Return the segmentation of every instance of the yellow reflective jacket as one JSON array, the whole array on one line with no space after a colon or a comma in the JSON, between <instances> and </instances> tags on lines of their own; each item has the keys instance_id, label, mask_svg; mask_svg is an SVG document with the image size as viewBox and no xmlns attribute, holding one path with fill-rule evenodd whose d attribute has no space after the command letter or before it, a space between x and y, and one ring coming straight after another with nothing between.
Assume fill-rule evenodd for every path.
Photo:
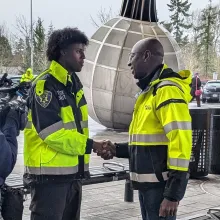
<instances>
[{"instance_id":1,"label":"yellow reflective jacket","mask_svg":"<svg viewBox=\"0 0 220 220\"><path fill-rule=\"evenodd\" d=\"M33 76L32 69L30 68L28 68L26 72L22 75L20 82L31 82L34 78L34 74Z\"/></svg>"},{"instance_id":2,"label":"yellow reflective jacket","mask_svg":"<svg viewBox=\"0 0 220 220\"><path fill-rule=\"evenodd\" d=\"M52 61L50 68L46 71L37 77L33 84L32 94L30 95L29 102L29 107L28 122L24 132L25 143L24 144L24 156L25 174L37 175L60 176L66 175L77 178L83 178L84 174L88 174L89 168L89 155L91 154L92 146L92 140L89 139L88 120L88 114L87 105L82 88L82 85L75 74L69 75L67 71L59 63Z\"/></svg>"},{"instance_id":3,"label":"yellow reflective jacket","mask_svg":"<svg viewBox=\"0 0 220 220\"><path fill-rule=\"evenodd\" d=\"M188 172L187 174L191 154L192 142L191 115L188 108L188 104L191 99L190 91L191 77L191 71L185 70L175 73L164 64L155 74L149 86L139 94L134 109L132 121L129 130L129 148L128 153L130 161L130 178L135 189L143 189L163 184L167 184L164 196L169 199L177 201L181 200L185 192L187 182Z\"/></svg>"}]
</instances>

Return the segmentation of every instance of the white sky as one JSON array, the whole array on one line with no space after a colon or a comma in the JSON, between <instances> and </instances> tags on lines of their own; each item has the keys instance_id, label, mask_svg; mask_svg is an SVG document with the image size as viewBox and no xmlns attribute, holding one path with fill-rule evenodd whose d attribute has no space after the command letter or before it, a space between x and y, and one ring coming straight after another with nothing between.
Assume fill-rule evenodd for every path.
<instances>
[{"instance_id":1,"label":"white sky","mask_svg":"<svg viewBox=\"0 0 220 220\"><path fill-rule=\"evenodd\" d=\"M120 11L121 4L122 0L56 0L33 0L33 16L35 20L40 16L44 21L45 26L48 26L51 21L56 28L61 28L67 26L76 26L90 36L95 32L95 29L91 23L90 15L91 16L95 17L97 13L101 7L106 8L112 7L112 11L116 12ZM30 0L0 0L0 24L5 22L10 30L15 30L14 25L16 20L16 16L23 15L26 17L29 22L30 18ZM168 19L169 13L166 4L169 3L169 0L157 0L157 4L158 14L160 20L164 20ZM208 4L208 0L191 0L192 4L192 10L203 7ZM214 3L219 3L220 0L213 0Z\"/></svg>"}]
</instances>

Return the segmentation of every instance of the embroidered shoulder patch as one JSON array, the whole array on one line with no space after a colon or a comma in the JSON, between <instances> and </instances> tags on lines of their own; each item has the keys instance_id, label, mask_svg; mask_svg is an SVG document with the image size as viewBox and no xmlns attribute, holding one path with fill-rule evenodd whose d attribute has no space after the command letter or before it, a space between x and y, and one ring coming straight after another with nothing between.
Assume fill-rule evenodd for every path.
<instances>
[{"instance_id":1,"label":"embroidered shoulder patch","mask_svg":"<svg viewBox=\"0 0 220 220\"><path fill-rule=\"evenodd\" d=\"M36 94L35 93L35 98L38 103L44 108L48 108L47 107L50 103L52 99L52 92L45 90L43 94L39 96Z\"/></svg>"}]
</instances>

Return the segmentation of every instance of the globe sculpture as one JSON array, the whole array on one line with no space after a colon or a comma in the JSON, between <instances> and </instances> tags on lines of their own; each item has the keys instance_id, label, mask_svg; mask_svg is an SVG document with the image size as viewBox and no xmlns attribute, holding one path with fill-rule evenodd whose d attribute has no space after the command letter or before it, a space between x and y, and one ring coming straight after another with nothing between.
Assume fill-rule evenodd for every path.
<instances>
[{"instance_id":1,"label":"globe sculpture","mask_svg":"<svg viewBox=\"0 0 220 220\"><path fill-rule=\"evenodd\" d=\"M96 32L91 38L89 46L87 50L85 64L83 70L79 75L84 86L84 92L88 102L89 114L92 119L108 128L119 129L127 129L131 121L133 109L135 101L135 96L139 90L127 64L130 52L135 43L144 38L155 37L161 42L164 48L165 52L164 62L176 71L184 68L181 57L180 48L169 32L157 23L156 10L156 0L124 0L122 4L121 16L114 18L110 20L96 31Z\"/></svg>"}]
</instances>

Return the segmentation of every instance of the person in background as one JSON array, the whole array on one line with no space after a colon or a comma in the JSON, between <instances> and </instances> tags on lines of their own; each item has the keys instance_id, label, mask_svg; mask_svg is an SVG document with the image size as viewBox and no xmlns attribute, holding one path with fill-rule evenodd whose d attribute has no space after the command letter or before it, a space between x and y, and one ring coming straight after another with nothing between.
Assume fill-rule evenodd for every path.
<instances>
[{"instance_id":1,"label":"person in background","mask_svg":"<svg viewBox=\"0 0 220 220\"><path fill-rule=\"evenodd\" d=\"M25 82L31 82L34 78L34 74L33 76L32 69L30 68L28 68L26 72L22 75L20 82L20 83Z\"/></svg>"},{"instance_id":2,"label":"person in background","mask_svg":"<svg viewBox=\"0 0 220 220\"><path fill-rule=\"evenodd\" d=\"M134 109L132 121L129 128L129 142L112 144L109 140L105 143L104 150L97 153L105 159L110 159L114 156L121 158L129 158L130 166L130 178L133 188L139 191L139 198L143 220L157 220L162 219L171 220L175 220L178 206L184 196L189 177L188 170L192 147L192 136L191 119L188 104L191 99L190 91L191 73L189 70L184 70L175 72L163 63L164 51L160 42L154 38L150 38L139 41L132 49L128 63L135 78L139 81L137 85L140 87L141 91L138 95Z\"/></svg>"},{"instance_id":3,"label":"person in background","mask_svg":"<svg viewBox=\"0 0 220 220\"><path fill-rule=\"evenodd\" d=\"M192 77L191 92L191 96L193 97L191 101L195 100L193 99L196 98L197 106L200 107L201 107L201 104L200 97L202 93L201 88L201 81L199 77L199 74L197 73L195 73L193 79Z\"/></svg>"},{"instance_id":4,"label":"person in background","mask_svg":"<svg viewBox=\"0 0 220 220\"><path fill-rule=\"evenodd\" d=\"M12 84L13 83L11 79L9 77L8 79L8 74L6 73L5 72L0 80L0 87L10 87Z\"/></svg>"}]
</instances>

